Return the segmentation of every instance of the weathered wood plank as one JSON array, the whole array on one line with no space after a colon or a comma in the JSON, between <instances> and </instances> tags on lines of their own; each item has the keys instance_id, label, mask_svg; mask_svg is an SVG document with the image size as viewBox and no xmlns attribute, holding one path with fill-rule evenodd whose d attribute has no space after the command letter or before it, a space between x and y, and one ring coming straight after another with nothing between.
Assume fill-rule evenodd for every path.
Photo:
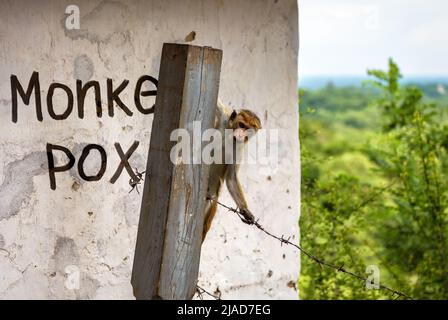
<instances>
[{"instance_id":1,"label":"weathered wood plank","mask_svg":"<svg viewBox=\"0 0 448 320\"><path fill-rule=\"evenodd\" d=\"M205 201L209 167L204 164L186 164L180 161L174 164L170 160L170 151L176 142L169 141L171 132L178 128L187 129L193 139L193 124L196 120L201 125L200 133L213 126L218 91L222 52L213 48L173 44L164 44L162 55L155 109L140 217L132 276L133 293L137 299L190 299L195 291L198 273ZM193 158L193 144L191 140L190 157Z\"/></svg>"}]
</instances>

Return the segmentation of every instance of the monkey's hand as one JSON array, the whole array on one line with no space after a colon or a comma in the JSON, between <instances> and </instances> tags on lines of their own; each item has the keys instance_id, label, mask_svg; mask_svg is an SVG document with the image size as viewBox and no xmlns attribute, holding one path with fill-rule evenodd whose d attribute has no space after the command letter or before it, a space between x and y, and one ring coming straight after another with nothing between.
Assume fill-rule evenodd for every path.
<instances>
[{"instance_id":1,"label":"monkey's hand","mask_svg":"<svg viewBox=\"0 0 448 320\"><path fill-rule=\"evenodd\" d=\"M250 225L254 224L255 220L255 218L253 214L251 213L249 209L245 208L240 208L239 212L243 217L243 222L248 224Z\"/></svg>"}]
</instances>

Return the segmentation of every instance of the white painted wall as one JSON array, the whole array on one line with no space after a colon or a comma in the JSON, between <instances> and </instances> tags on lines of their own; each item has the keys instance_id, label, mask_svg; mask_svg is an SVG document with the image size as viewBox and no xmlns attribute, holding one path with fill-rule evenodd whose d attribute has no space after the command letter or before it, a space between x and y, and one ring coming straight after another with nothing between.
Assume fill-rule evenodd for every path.
<instances>
[{"instance_id":1,"label":"white painted wall","mask_svg":"<svg viewBox=\"0 0 448 320\"><path fill-rule=\"evenodd\" d=\"M299 195L300 170L299 160L297 94L297 62L298 38L297 2L293 0L249 1L123 1L26 1L0 2L0 299L19 298L79 298L84 299L133 298L130 279L141 198L137 193L129 193L128 177L125 171L115 185L108 182L119 162L113 143L119 142L126 151L136 139L141 144L130 160L132 166L143 169L148 150L153 116L138 113L133 104L133 88L138 78L145 74L158 77L161 50L163 42L183 42L186 35L195 30L196 38L191 44L220 48L224 52L221 76L220 98L235 108L243 106L253 109L259 114L265 128L280 129L278 170L270 174L262 173L257 165L243 166L241 177L250 207L261 223L277 234L293 235L298 241ZM237 298L296 299L297 291L286 284L296 281L299 273L299 255L295 250L284 246L242 223L231 213L221 209L202 250L199 284L213 292L218 286L224 299ZM135 114L130 118L117 108L115 117L109 118L103 97L103 118L97 118L92 100L87 100L85 118L81 120L74 111L67 120L55 121L49 117L45 101L48 85L53 81L61 82L75 90L75 79L99 81L105 97L107 77L118 83L127 78L131 82L122 97ZM67 147L79 158L83 146L90 143L102 144L108 155L108 165L105 176L98 182L84 182L75 169L56 175L57 190L50 190L45 147L47 142ZM29 107L19 103L18 123L11 122L11 96L10 75L15 73L25 87L33 71L39 71L42 94L44 121L37 122L33 98ZM77 4L81 11L81 30L65 30L65 9L68 4ZM79 269L80 289L73 289L66 272ZM86 163L88 172L94 172L99 158L95 153ZM222 202L233 206L231 198L224 192ZM65 102L55 98L55 104ZM147 105L154 100L144 100Z\"/></svg>"}]
</instances>

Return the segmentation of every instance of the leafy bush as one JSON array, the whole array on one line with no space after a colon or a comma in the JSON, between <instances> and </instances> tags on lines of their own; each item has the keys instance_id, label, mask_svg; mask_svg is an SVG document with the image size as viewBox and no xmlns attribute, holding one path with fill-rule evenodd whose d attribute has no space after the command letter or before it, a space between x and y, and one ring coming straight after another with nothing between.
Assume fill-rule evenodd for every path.
<instances>
[{"instance_id":1,"label":"leafy bush","mask_svg":"<svg viewBox=\"0 0 448 320\"><path fill-rule=\"evenodd\" d=\"M400 85L400 68L390 59L388 71L372 70L367 73L373 77L372 88L337 88L332 86L313 92L300 92L300 134L302 153L302 185L301 242L303 247L318 256L364 276L367 265L379 266L381 283L405 292L414 298L427 299L448 299L448 236L447 232L448 202L448 130L444 116L445 105L425 96L421 88L414 85ZM322 269L318 264L303 257L299 286L301 299L388 299L392 296L384 290L369 290L358 280L332 270Z\"/></svg>"}]
</instances>

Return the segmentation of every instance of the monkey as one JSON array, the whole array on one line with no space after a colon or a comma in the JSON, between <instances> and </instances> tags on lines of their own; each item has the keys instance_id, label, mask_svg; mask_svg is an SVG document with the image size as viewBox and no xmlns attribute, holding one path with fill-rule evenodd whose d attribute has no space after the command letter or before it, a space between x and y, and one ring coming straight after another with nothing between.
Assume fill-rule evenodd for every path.
<instances>
[{"instance_id":1,"label":"monkey","mask_svg":"<svg viewBox=\"0 0 448 320\"><path fill-rule=\"evenodd\" d=\"M215 123L214 128L220 131L223 138L221 149L224 157L233 151L231 163L226 163L225 159L219 163L211 163L207 194L207 201L205 213L202 241L204 240L217 210L217 202L224 179L229 192L236 204L246 224L254 224L254 216L249 209L242 189L238 179L238 173L239 165L236 160L236 156L241 155L243 149L248 141L261 127L261 122L257 115L251 111L246 109L242 109L238 111L232 110L226 106L218 99L216 108ZM234 150L226 150L224 146L229 145L228 141Z\"/></svg>"}]
</instances>

